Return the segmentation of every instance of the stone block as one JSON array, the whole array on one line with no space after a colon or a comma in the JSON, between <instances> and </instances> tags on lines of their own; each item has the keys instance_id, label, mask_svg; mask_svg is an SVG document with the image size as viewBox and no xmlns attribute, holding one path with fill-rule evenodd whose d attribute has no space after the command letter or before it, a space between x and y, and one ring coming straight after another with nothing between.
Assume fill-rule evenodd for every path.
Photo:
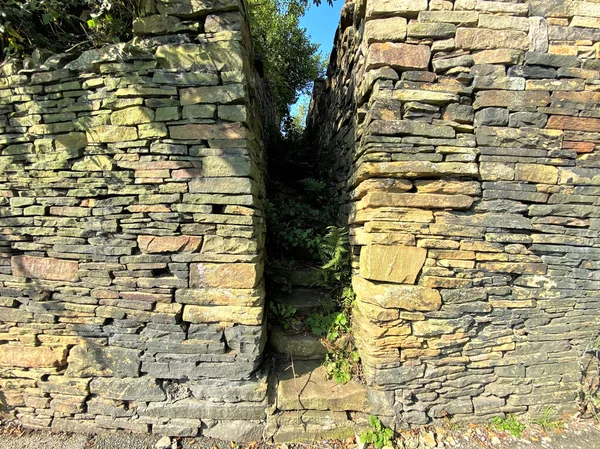
<instances>
[{"instance_id":1,"label":"stone block","mask_svg":"<svg viewBox=\"0 0 600 449\"><path fill-rule=\"evenodd\" d=\"M112 125L137 125L154 121L155 114L153 110L149 108L141 106L135 106L116 111L111 114L110 119Z\"/></svg>"},{"instance_id":2,"label":"stone block","mask_svg":"<svg viewBox=\"0 0 600 449\"><path fill-rule=\"evenodd\" d=\"M262 277L262 265L251 263L225 263L221 264L209 263L195 263L190 266L190 287L195 288L226 288L239 289L254 288L258 283Z\"/></svg>"},{"instance_id":3,"label":"stone block","mask_svg":"<svg viewBox=\"0 0 600 449\"><path fill-rule=\"evenodd\" d=\"M596 132L600 132L600 119L596 118L580 117L574 117L558 115L555 115L550 117L545 128L549 129L568 130L577 131Z\"/></svg>"},{"instance_id":4,"label":"stone block","mask_svg":"<svg viewBox=\"0 0 600 449\"><path fill-rule=\"evenodd\" d=\"M185 140L239 139L243 139L247 137L248 133L247 129L238 123L233 123L231 124L192 124L173 126L169 126L169 134L172 139Z\"/></svg>"},{"instance_id":5,"label":"stone block","mask_svg":"<svg viewBox=\"0 0 600 449\"><path fill-rule=\"evenodd\" d=\"M431 51L429 46L387 42L385 43L378 43L372 44L369 48L366 65L367 70L377 69L384 66L388 66L398 70L425 70L428 68L431 56Z\"/></svg>"},{"instance_id":6,"label":"stone block","mask_svg":"<svg viewBox=\"0 0 600 449\"><path fill-rule=\"evenodd\" d=\"M11 259L11 266L13 275L27 278L60 281L67 281L72 282L78 280L79 276L79 263L75 261L58 259L46 257L41 257L22 255L24 256L13 256Z\"/></svg>"},{"instance_id":7,"label":"stone block","mask_svg":"<svg viewBox=\"0 0 600 449\"><path fill-rule=\"evenodd\" d=\"M156 253L179 252L196 252L200 250L204 238L200 236L177 236L171 237L149 236L138 236L138 245L141 251L145 253Z\"/></svg>"},{"instance_id":8,"label":"stone block","mask_svg":"<svg viewBox=\"0 0 600 449\"><path fill-rule=\"evenodd\" d=\"M479 28L458 28L455 37L457 47L467 50L480 50L497 49L501 48L505 49L528 50L530 45L528 34L521 31L505 30L495 30Z\"/></svg>"},{"instance_id":9,"label":"stone block","mask_svg":"<svg viewBox=\"0 0 600 449\"><path fill-rule=\"evenodd\" d=\"M516 164L515 175L515 179L518 181L523 181L541 184L557 184L558 180L558 169L552 166L536 164Z\"/></svg>"},{"instance_id":10,"label":"stone block","mask_svg":"<svg viewBox=\"0 0 600 449\"><path fill-rule=\"evenodd\" d=\"M129 126L103 125L105 126L100 126L86 130L87 140L91 143L113 143L137 140L138 138L137 128Z\"/></svg>"},{"instance_id":11,"label":"stone block","mask_svg":"<svg viewBox=\"0 0 600 449\"><path fill-rule=\"evenodd\" d=\"M141 352L136 349L129 349L117 347L108 347L91 344L81 344L73 347L70 352L68 360L68 367L66 372L66 376L71 377L87 377L106 376L129 377L139 377L140 357Z\"/></svg>"},{"instance_id":12,"label":"stone block","mask_svg":"<svg viewBox=\"0 0 600 449\"><path fill-rule=\"evenodd\" d=\"M393 246L369 245L361 249L360 264L360 268L361 274L364 278L374 280L395 283L401 283L414 284L416 279L424 264L427 254L427 250L423 248L404 246Z\"/></svg>"},{"instance_id":13,"label":"stone block","mask_svg":"<svg viewBox=\"0 0 600 449\"><path fill-rule=\"evenodd\" d=\"M119 400L151 402L152 401L165 401L166 395L156 379L146 376L138 378L94 378L90 384L90 392L103 398Z\"/></svg>"},{"instance_id":14,"label":"stone block","mask_svg":"<svg viewBox=\"0 0 600 449\"><path fill-rule=\"evenodd\" d=\"M434 289L420 286L392 284L385 284L372 282L357 276L354 276L352 281L355 292L359 301L369 302L386 309L401 309L409 311L418 311L423 312L436 311L441 307L442 301L440 293Z\"/></svg>"},{"instance_id":15,"label":"stone block","mask_svg":"<svg viewBox=\"0 0 600 449\"><path fill-rule=\"evenodd\" d=\"M407 19L403 17L393 17L366 21L365 27L365 38L368 44L379 42L400 42L405 40L407 33Z\"/></svg>"},{"instance_id":16,"label":"stone block","mask_svg":"<svg viewBox=\"0 0 600 449\"><path fill-rule=\"evenodd\" d=\"M91 156L86 156L80 161L74 163L71 170L78 171L109 171L113 169L113 162L111 158L107 156L99 155L95 155Z\"/></svg>"},{"instance_id":17,"label":"stone block","mask_svg":"<svg viewBox=\"0 0 600 449\"><path fill-rule=\"evenodd\" d=\"M62 367L66 365L68 352L67 347L34 347L8 344L0 345L0 366L8 367L29 368L43 368Z\"/></svg>"},{"instance_id":18,"label":"stone block","mask_svg":"<svg viewBox=\"0 0 600 449\"><path fill-rule=\"evenodd\" d=\"M217 323L221 322L248 325L258 325L262 324L263 318L263 307L223 306L205 306L185 305L183 312L183 320L192 323Z\"/></svg>"},{"instance_id":19,"label":"stone block","mask_svg":"<svg viewBox=\"0 0 600 449\"><path fill-rule=\"evenodd\" d=\"M374 18L395 15L415 16L421 11L428 9L428 0L370 0L367 4L366 16L367 20Z\"/></svg>"}]
</instances>

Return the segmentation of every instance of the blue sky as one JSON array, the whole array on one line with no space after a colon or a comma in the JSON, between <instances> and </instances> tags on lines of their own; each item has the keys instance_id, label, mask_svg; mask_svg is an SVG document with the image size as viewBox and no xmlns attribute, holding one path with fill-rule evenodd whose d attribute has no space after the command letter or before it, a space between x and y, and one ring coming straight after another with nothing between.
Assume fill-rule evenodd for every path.
<instances>
[{"instance_id":1,"label":"blue sky","mask_svg":"<svg viewBox=\"0 0 600 449\"><path fill-rule=\"evenodd\" d=\"M344 0L335 0L333 6L329 5L326 0L322 0L321 6L312 5L307 12L305 16L301 18L300 23L301 27L305 28L312 41L320 44L320 51L328 58L332 49L334 36L339 22L341 8L344 6ZM296 111L298 103L308 101L309 96L302 96L297 104L292 106L292 112Z\"/></svg>"},{"instance_id":2,"label":"blue sky","mask_svg":"<svg viewBox=\"0 0 600 449\"><path fill-rule=\"evenodd\" d=\"M314 42L320 43L322 52L328 55L332 48L333 40L339 21L341 8L343 7L344 0L335 0L333 6L329 5L326 0L323 0L320 6L311 5L305 16L301 18L300 25L307 29L307 33Z\"/></svg>"}]
</instances>

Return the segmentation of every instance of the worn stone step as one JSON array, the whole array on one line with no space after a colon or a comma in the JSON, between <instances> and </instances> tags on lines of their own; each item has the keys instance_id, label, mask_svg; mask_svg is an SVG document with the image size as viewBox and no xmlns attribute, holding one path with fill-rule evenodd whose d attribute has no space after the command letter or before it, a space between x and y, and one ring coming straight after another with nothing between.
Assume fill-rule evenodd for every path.
<instances>
[{"instance_id":1,"label":"worn stone step","mask_svg":"<svg viewBox=\"0 0 600 449\"><path fill-rule=\"evenodd\" d=\"M322 289L301 287L295 287L291 293L274 295L271 299L271 301L295 307L299 313L307 314L315 310L317 310L326 306L329 299L326 294Z\"/></svg>"},{"instance_id":2,"label":"worn stone step","mask_svg":"<svg viewBox=\"0 0 600 449\"><path fill-rule=\"evenodd\" d=\"M281 367L275 373L278 381L276 401L277 409L281 411L314 410L338 412L366 412L370 410L366 386L353 380L344 385L339 384L326 378L326 370L320 363L313 361L295 361Z\"/></svg>"},{"instance_id":3,"label":"worn stone step","mask_svg":"<svg viewBox=\"0 0 600 449\"><path fill-rule=\"evenodd\" d=\"M280 325L272 325L270 332L269 344L275 353L291 355L296 360L315 360L313 359L323 360L328 351L319 338L311 334L305 333L295 334L285 330Z\"/></svg>"},{"instance_id":4,"label":"worn stone step","mask_svg":"<svg viewBox=\"0 0 600 449\"><path fill-rule=\"evenodd\" d=\"M366 427L364 419L360 420L363 424L361 425L348 418L347 414L343 412L321 411L311 410L309 411L303 411L279 412L273 415L268 416L267 421L266 436L268 440L272 439L274 443L308 443L326 440L343 440L358 434Z\"/></svg>"}]
</instances>

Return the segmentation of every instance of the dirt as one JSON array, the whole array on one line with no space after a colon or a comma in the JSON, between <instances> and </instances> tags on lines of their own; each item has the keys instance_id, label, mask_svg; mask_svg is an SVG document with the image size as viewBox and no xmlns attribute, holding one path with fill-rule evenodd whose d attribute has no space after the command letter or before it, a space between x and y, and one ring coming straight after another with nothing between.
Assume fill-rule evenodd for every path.
<instances>
[{"instance_id":1,"label":"dirt","mask_svg":"<svg viewBox=\"0 0 600 449\"><path fill-rule=\"evenodd\" d=\"M527 449L600 449L600 427L597 423L590 421L571 420L563 426L562 430L545 432L536 426L530 426L519 439L504 432L499 432L489 426L470 426L460 429L434 428L417 431L401 432L396 442L396 447L400 449ZM155 449L159 437L155 436L116 432L93 435L54 433L46 431L24 430L17 426L10 424L0 428L0 449ZM308 444L270 445L261 443L239 444L198 437L172 439L172 449L364 449L353 441L323 442Z\"/></svg>"}]
</instances>

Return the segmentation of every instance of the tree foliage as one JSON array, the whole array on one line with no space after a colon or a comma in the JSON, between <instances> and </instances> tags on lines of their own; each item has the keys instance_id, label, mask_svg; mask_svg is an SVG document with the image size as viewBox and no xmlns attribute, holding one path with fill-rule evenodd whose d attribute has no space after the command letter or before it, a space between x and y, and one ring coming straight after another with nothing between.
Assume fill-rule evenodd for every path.
<instances>
[{"instance_id":1,"label":"tree foliage","mask_svg":"<svg viewBox=\"0 0 600 449\"><path fill-rule=\"evenodd\" d=\"M300 26L299 21L310 5L310 0L249 0L249 6L253 40L258 57L263 61L265 76L272 89L278 109L283 117L289 114L289 105L294 103L300 94L309 91L312 81L323 72L324 62L318 44L312 43L305 29ZM321 3L315 0L315 4Z\"/></svg>"},{"instance_id":2,"label":"tree foliage","mask_svg":"<svg viewBox=\"0 0 600 449\"><path fill-rule=\"evenodd\" d=\"M34 48L43 48L51 51L62 52L74 46L92 46L129 39L132 31L132 22L136 14L136 0L0 0L0 57L29 55Z\"/></svg>"}]
</instances>

